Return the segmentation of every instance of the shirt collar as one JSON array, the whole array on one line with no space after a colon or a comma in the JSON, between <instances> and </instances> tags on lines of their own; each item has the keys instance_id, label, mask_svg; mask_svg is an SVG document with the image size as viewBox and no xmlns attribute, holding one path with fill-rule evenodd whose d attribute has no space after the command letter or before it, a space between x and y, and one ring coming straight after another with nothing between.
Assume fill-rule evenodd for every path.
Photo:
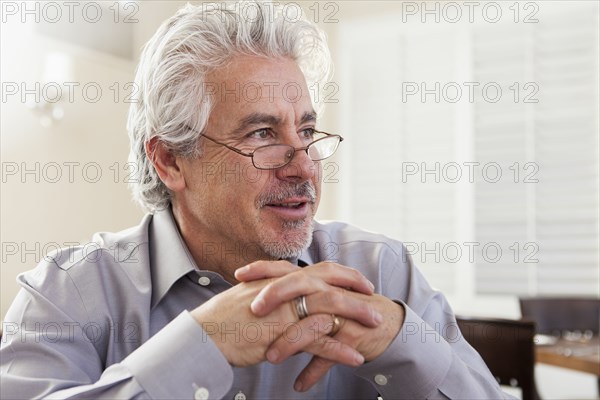
<instances>
[{"instance_id":1,"label":"shirt collar","mask_svg":"<svg viewBox=\"0 0 600 400\"><path fill-rule=\"evenodd\" d=\"M176 281L190 272L199 270L180 233L174 218L171 207L154 212L149 229L149 239L150 261L152 280L152 298L151 307L154 308L161 300ZM294 265L304 266L313 264L310 248L306 248L298 258L287 259ZM314 241L311 247L315 247Z\"/></svg>"},{"instance_id":2,"label":"shirt collar","mask_svg":"<svg viewBox=\"0 0 600 400\"><path fill-rule=\"evenodd\" d=\"M313 264L313 261L310 252L310 247L306 249L305 249L297 259L290 260L291 263L298 266L302 267Z\"/></svg>"},{"instance_id":3,"label":"shirt collar","mask_svg":"<svg viewBox=\"0 0 600 400\"><path fill-rule=\"evenodd\" d=\"M198 269L179 231L170 207L154 213L149 229L149 240L150 262L152 278L152 309L156 306L175 282L183 276L190 272Z\"/></svg>"}]
</instances>

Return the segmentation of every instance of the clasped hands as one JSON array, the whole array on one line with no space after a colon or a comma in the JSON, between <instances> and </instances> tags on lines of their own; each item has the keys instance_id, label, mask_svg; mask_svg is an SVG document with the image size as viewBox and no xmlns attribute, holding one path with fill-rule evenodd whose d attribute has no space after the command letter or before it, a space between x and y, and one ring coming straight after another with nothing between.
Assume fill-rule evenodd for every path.
<instances>
[{"instance_id":1,"label":"clasped hands","mask_svg":"<svg viewBox=\"0 0 600 400\"><path fill-rule=\"evenodd\" d=\"M329 262L325 262L301 268L286 261L259 261L236 270L235 276L241 283L215 296L191 312L231 365L239 367L250 366L266 360L272 363L280 363L299 352L313 353L313 358L296 379L294 390L306 391L321 379L333 365L338 363L356 367L379 356L397 335L404 320L404 308L387 298L374 293L374 286L357 270ZM308 315L299 317L298 313L305 305ZM305 303L298 305L298 298Z\"/></svg>"}]
</instances>

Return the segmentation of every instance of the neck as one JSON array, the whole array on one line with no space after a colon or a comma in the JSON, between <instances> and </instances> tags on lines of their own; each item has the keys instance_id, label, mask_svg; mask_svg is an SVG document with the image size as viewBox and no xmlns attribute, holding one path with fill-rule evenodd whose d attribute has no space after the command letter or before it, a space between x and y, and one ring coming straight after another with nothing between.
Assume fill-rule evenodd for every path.
<instances>
[{"instance_id":1,"label":"neck","mask_svg":"<svg viewBox=\"0 0 600 400\"><path fill-rule=\"evenodd\" d=\"M186 245L197 266L201 269L216 272L222 275L224 279L234 285L238 283L234 276L235 270L250 263L260 260L273 260L274 258L265 253L261 246L257 243L244 243L244 244L228 241L223 238L218 238L211 234L210 235L205 231L194 228L194 224L190 224L181 209L174 204L172 208L175 221Z\"/></svg>"}]
</instances>

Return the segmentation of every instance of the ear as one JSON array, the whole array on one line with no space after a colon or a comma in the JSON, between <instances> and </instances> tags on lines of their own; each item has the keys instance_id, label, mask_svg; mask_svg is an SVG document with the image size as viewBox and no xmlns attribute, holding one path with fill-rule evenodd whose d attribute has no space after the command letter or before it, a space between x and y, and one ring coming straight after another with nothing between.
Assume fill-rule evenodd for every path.
<instances>
[{"instance_id":1,"label":"ear","mask_svg":"<svg viewBox=\"0 0 600 400\"><path fill-rule=\"evenodd\" d=\"M187 186L182 171L179 158L175 155L160 141L158 137L153 137L150 141L146 142L145 150L148 157L154 166L154 167L162 182L173 192L177 192L182 190Z\"/></svg>"}]
</instances>

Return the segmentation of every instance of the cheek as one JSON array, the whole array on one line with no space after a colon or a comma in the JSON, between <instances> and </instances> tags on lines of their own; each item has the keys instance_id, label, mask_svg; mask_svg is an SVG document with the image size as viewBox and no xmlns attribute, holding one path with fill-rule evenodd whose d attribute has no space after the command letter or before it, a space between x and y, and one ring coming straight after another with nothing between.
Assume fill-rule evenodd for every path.
<instances>
[{"instance_id":1,"label":"cheek","mask_svg":"<svg viewBox=\"0 0 600 400\"><path fill-rule=\"evenodd\" d=\"M227 182L228 176L222 173L223 170L220 165L221 164L208 161L199 161L193 166L194 168L187 171L186 181L188 201L195 203L197 207L204 209L222 209L227 203L227 198L232 196L232 190Z\"/></svg>"},{"instance_id":2,"label":"cheek","mask_svg":"<svg viewBox=\"0 0 600 400\"><path fill-rule=\"evenodd\" d=\"M241 193L251 194L255 196L264 191L268 191L275 183L276 178L274 171L256 169L251 163L250 165L242 166L235 175L237 179L235 183Z\"/></svg>"},{"instance_id":3,"label":"cheek","mask_svg":"<svg viewBox=\"0 0 600 400\"><path fill-rule=\"evenodd\" d=\"M272 171L258 170L251 164L246 164L238 162L218 165L217 170L207 177L209 181L205 188L213 193L208 195L215 200L222 202L218 207L232 209L232 212L237 214L240 207L249 208L254 208L257 200L262 193L269 191L273 181Z\"/></svg>"}]
</instances>

